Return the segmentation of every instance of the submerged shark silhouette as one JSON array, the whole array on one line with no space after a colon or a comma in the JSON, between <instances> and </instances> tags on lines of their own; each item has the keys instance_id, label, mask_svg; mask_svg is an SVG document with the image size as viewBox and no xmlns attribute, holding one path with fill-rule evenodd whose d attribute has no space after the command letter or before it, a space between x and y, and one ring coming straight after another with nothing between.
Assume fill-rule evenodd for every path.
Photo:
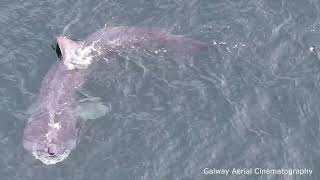
<instances>
[{"instance_id":1,"label":"submerged shark silhouette","mask_svg":"<svg viewBox=\"0 0 320 180\"><path fill-rule=\"evenodd\" d=\"M57 163L67 158L71 151L75 149L78 141L78 136L79 130L77 126L77 119L79 118L75 111L77 105L76 100L76 92L82 87L85 82L90 64L102 58L107 57L111 53L123 49L134 48L162 47L185 53L192 53L201 50L206 50L208 47L206 43L188 38L180 35L174 35L157 28L152 28L128 27L120 26L116 27L104 28L89 36L83 41L74 41L66 37L62 36L57 37L57 45L55 49L58 57L62 60L53 65L42 82L39 96L37 102L37 106L32 113L24 130L23 141L24 148L32 153L35 158L48 165Z\"/></svg>"}]
</instances>

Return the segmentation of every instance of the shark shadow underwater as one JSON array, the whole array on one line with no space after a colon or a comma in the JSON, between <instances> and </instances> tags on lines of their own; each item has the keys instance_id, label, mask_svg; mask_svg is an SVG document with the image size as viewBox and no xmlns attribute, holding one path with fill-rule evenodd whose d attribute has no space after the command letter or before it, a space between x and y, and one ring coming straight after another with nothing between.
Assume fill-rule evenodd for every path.
<instances>
[{"instance_id":1,"label":"shark shadow underwater","mask_svg":"<svg viewBox=\"0 0 320 180\"><path fill-rule=\"evenodd\" d=\"M33 110L25 127L23 135L23 145L25 149L31 152L34 157L47 165L55 164L66 159L72 150L74 150L79 140L79 128L76 123L79 118L76 112L77 100L76 102L77 92L83 85L89 72L89 66L100 59L107 58L112 53L121 51L121 49L134 48L163 47L181 53L186 53L190 54L209 49L206 43L179 35L174 35L158 28L148 27L130 27L120 26L118 27L111 27L102 29L90 35L82 41L74 41L64 36L57 36L57 45L55 49L58 56L61 61L58 61L52 66L42 82L35 109Z\"/></svg>"}]
</instances>

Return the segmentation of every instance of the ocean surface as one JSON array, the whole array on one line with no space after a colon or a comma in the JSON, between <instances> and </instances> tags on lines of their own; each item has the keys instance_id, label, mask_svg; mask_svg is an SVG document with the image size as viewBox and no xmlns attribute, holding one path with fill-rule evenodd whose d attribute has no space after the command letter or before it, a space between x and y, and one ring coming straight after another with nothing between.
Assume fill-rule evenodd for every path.
<instances>
[{"instance_id":1,"label":"ocean surface","mask_svg":"<svg viewBox=\"0 0 320 180\"><path fill-rule=\"evenodd\" d=\"M49 0L1 0L0 5L0 180L216 180L316 180L320 179L320 48L320 0L126 0L81 0L75 1ZM42 80L50 68L58 59L51 47L55 43L55 37L62 34L75 39L82 39L101 28L118 25L129 26L150 26L159 27L173 34L179 34L209 43L210 48L209 52L191 55L148 51L131 53L126 51L111 63L96 66L83 90L92 96L101 98L102 103L108 107L108 113L103 117L85 122L79 144L65 161L48 166L35 159L22 145L23 130L28 118L28 111L36 100ZM217 169L249 168L276 169L313 169L312 175L280 175L272 174L230 175L204 174L204 168Z\"/></svg>"}]
</instances>

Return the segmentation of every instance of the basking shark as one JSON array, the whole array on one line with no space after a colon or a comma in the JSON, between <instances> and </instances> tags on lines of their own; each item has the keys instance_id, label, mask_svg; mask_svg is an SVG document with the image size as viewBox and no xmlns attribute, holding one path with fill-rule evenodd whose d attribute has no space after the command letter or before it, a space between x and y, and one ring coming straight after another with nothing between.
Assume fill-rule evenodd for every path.
<instances>
[{"instance_id":1,"label":"basking shark","mask_svg":"<svg viewBox=\"0 0 320 180\"><path fill-rule=\"evenodd\" d=\"M78 103L77 98L78 92L82 87L86 81L90 68L88 68L91 64L109 56L113 53L129 48L140 49L138 48L160 47L170 49L183 53L192 53L198 51L207 49L208 47L206 43L179 35L174 35L160 29L151 27L130 27L120 26L118 27L111 27L102 29L90 35L82 41L74 41L64 36L60 36L56 38L57 42L56 51L60 60L54 64L46 75L42 82L39 95L36 104L25 127L23 137L23 145L26 150L30 151L35 158L48 165L57 163L66 159L72 150L74 150L79 140L79 134L78 119L80 118L76 111ZM100 109L104 109L101 104ZM104 111L100 114L104 115Z\"/></svg>"}]
</instances>

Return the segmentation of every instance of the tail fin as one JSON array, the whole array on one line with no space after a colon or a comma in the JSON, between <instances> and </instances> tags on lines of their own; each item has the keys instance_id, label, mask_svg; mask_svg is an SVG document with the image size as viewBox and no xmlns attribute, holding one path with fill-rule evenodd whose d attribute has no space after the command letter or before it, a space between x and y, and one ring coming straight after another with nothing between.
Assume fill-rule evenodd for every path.
<instances>
[{"instance_id":1,"label":"tail fin","mask_svg":"<svg viewBox=\"0 0 320 180\"><path fill-rule=\"evenodd\" d=\"M195 53L202 51L207 51L209 47L209 46L207 43L197 40L185 37L181 35L171 35L171 34L166 37L164 45L178 52L186 53L190 54Z\"/></svg>"}]
</instances>

